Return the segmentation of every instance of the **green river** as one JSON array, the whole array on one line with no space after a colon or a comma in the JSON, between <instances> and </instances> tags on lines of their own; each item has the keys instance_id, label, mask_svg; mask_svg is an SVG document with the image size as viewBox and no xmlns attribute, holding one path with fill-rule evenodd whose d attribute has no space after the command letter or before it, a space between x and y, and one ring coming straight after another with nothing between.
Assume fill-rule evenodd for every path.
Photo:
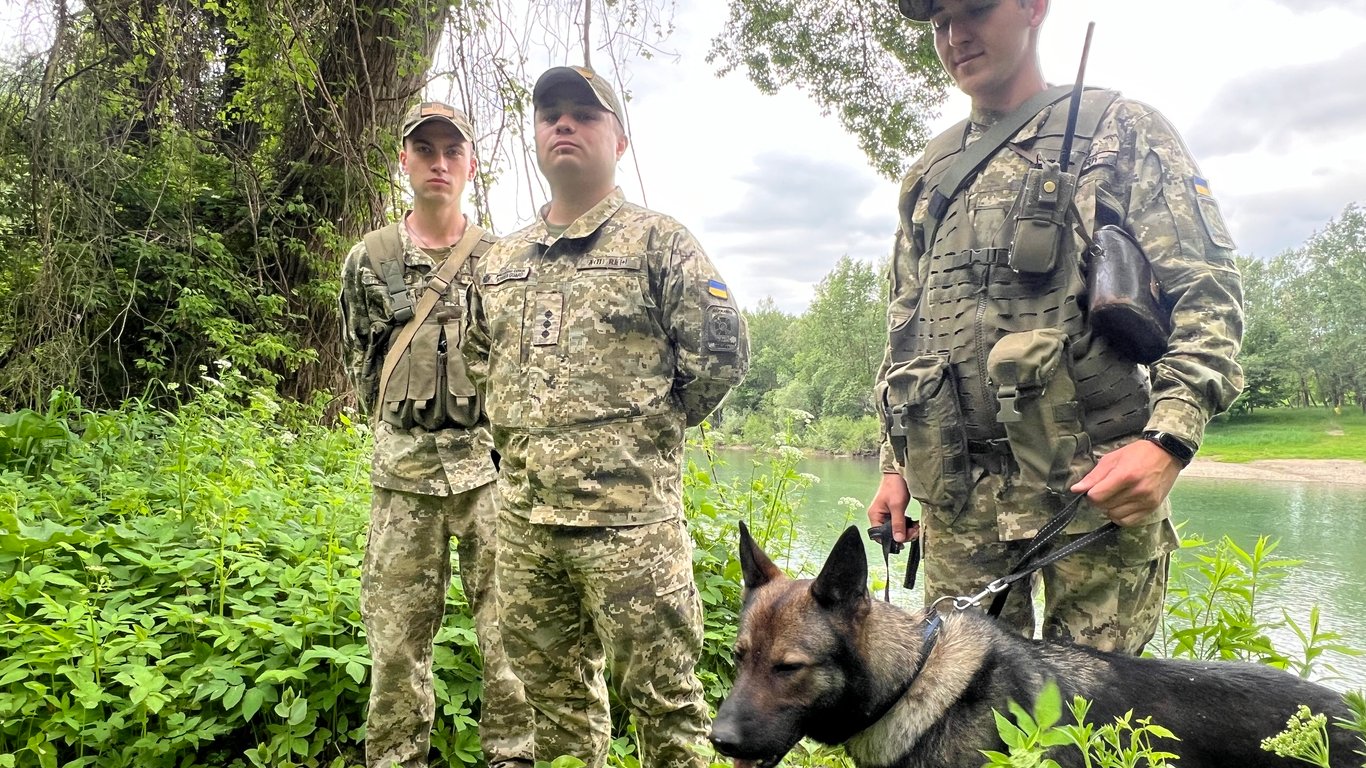
<instances>
[{"instance_id":1,"label":"green river","mask_svg":"<svg viewBox=\"0 0 1366 768\"><path fill-rule=\"evenodd\" d=\"M1340 633L1344 644L1366 652L1366 488L1359 486L1182 478L1173 491L1174 516L1183 533L1215 541L1226 535L1245 550L1251 550L1261 534L1280 542L1274 557L1303 561L1259 598L1259 604L1274 606L1271 612L1260 612L1264 619L1276 618L1282 608L1302 627L1307 628L1310 608L1316 604L1320 610L1320 630ZM864 510L880 479L876 462L870 459L818 456L802 460L797 469L820 479L806 493L797 511L797 536L790 562L780 563L790 571L813 575L840 532L849 525L867 526ZM1316 676L1335 689L1366 689L1366 655L1352 657L1334 653L1324 657L1340 674L1333 679L1321 668ZM721 451L721 477L747 476L764 471L754 463L766 463L762 456L744 451ZM918 587L912 595L899 588L906 558L893 557L892 600L912 608L922 605ZM879 596L886 576L879 548L869 542L870 571ZM1289 628L1271 634L1277 648L1295 658L1301 646Z\"/></svg>"}]
</instances>

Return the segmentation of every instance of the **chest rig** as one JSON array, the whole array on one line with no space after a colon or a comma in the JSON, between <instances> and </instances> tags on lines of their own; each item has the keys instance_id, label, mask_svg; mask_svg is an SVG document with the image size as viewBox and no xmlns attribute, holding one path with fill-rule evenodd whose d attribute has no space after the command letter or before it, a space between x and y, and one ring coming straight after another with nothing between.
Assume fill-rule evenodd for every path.
<instances>
[{"instance_id":1,"label":"chest rig","mask_svg":"<svg viewBox=\"0 0 1366 768\"><path fill-rule=\"evenodd\" d=\"M956 417L964 437L961 456L954 456L955 445L934 449L906 440L907 467L944 465L946 474L963 474L970 461L994 472L1007 470L1003 457L1014 455L1018 464L1029 451L1008 438L1008 425L1017 418L1014 386L1042 389L1058 369L1069 381L1052 384L1057 421L1078 424L1070 459L1042 473L1054 491L1093 465L1089 445L1141 430L1148 417L1148 383L1145 371L1122 357L1089 326L1085 299L1089 258L1084 241L1071 230L1079 224L1093 228L1098 184L1113 170L1113 152L1107 163L1090 160L1092 143L1118 93L1090 88L1081 99L1068 166L1080 171L1073 210L1070 189L1040 170L1039 160L1058 162L1068 122L1065 102L1046 107L992 155L974 178L958 192L933 200L930 191L938 188L971 143L967 120L931 141L922 162L926 173L902 196L903 220L910 219L921 291L910 320L892 330L892 366L936 359L943 367L945 384L956 393ZM1061 204L1061 243L1048 256L1013 254L1018 228L1035 226L1041 213ZM1040 346L1041 338L1057 345L1051 352ZM1017 352L1028 359L1022 364L1009 356ZM1089 220L1077 223L1074 210Z\"/></svg>"},{"instance_id":2,"label":"chest rig","mask_svg":"<svg viewBox=\"0 0 1366 768\"><path fill-rule=\"evenodd\" d=\"M378 385L377 417L400 430L421 427L430 430L473 427L479 423L481 408L476 388L468 376L460 350L467 321L465 290L472 280L473 266L496 240L482 229L469 232L479 238L467 256L453 249L445 262L416 280L417 291L411 286L397 223L367 234L364 239L371 269L384 281L393 318L384 364ZM421 296L415 305L414 292Z\"/></svg>"}]
</instances>

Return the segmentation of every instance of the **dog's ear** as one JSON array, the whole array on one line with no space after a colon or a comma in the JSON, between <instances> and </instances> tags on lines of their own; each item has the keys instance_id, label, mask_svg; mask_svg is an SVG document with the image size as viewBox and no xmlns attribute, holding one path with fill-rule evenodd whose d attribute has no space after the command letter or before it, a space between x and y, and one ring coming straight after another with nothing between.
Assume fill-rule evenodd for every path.
<instances>
[{"instance_id":1,"label":"dog's ear","mask_svg":"<svg viewBox=\"0 0 1366 768\"><path fill-rule=\"evenodd\" d=\"M754 541L745 523L740 520L739 525L740 540L739 553L746 596L750 592L774 580L786 578L782 572Z\"/></svg>"},{"instance_id":2,"label":"dog's ear","mask_svg":"<svg viewBox=\"0 0 1366 768\"><path fill-rule=\"evenodd\" d=\"M848 610L868 602L870 598L867 586L868 574L867 560L859 528L851 525L840 537L811 587L811 593L817 604L826 609Z\"/></svg>"}]
</instances>

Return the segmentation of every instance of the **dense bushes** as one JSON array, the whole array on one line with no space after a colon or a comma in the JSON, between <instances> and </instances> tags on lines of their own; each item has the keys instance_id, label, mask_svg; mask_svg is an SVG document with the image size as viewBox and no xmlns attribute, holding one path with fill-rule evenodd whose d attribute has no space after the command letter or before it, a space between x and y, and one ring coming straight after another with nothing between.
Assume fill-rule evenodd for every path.
<instances>
[{"instance_id":1,"label":"dense bushes","mask_svg":"<svg viewBox=\"0 0 1366 768\"><path fill-rule=\"evenodd\" d=\"M283 405L272 393L249 388L229 366L175 415L131 402L117 411L91 412L60 392L46 411L9 414L0 425L0 766L358 765L361 761L368 658L359 615L359 577L368 507L368 437L364 426L316 427L323 406ZM734 559L735 519L774 513L773 504L751 500L752 489L716 489L707 467L691 467L686 480L698 579L707 610L706 655L701 676L713 703L728 689L739 596L738 563ZM478 650L457 577L436 657L439 719L432 743L450 765L479 763L475 724L480 686ZM613 746L623 764L631 763L629 738ZM791 487L765 480L756 487Z\"/></svg>"},{"instance_id":2,"label":"dense bushes","mask_svg":"<svg viewBox=\"0 0 1366 768\"><path fill-rule=\"evenodd\" d=\"M358 608L358 580L368 505L368 436L363 426L318 427L323 404L289 405L248 385L227 366L174 415L132 402L115 411L91 412L57 392L46 411L3 415L0 432L0 766L354 766L361 762L368 659ZM695 570L706 613L705 650L698 673L713 706L729 690L740 593L734 522L745 518L766 550L781 557L795 541L792 508L812 479L796 472L799 450L778 450L739 480L718 481L706 432L684 476L685 500L695 544ZM1343 650L1339 637L1318 627L1315 613L1298 633L1304 646L1291 654L1272 649L1268 633L1290 615L1254 602L1258 586L1288 566L1263 541L1248 552L1228 543L1188 549L1173 576L1172 611L1162 642L1170 655L1261 660L1306 674L1328 672L1328 652ZM448 765L479 765L476 731L480 685L474 633L456 577L435 660L439 714L432 744ZM637 768L630 722L618 722L612 765ZM838 750L801 747L788 761L795 765L848 765Z\"/></svg>"}]
</instances>

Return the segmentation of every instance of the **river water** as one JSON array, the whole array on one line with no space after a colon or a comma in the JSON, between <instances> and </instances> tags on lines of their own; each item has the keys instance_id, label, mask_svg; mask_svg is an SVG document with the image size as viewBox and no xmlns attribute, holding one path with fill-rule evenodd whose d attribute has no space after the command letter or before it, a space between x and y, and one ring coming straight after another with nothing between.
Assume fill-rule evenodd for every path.
<instances>
[{"instance_id":1,"label":"river water","mask_svg":"<svg viewBox=\"0 0 1366 768\"><path fill-rule=\"evenodd\" d=\"M1216 542L1226 535L1241 548L1250 552L1261 534L1279 542L1274 557L1302 561L1257 598L1262 619L1279 618L1281 609L1307 631L1311 606L1319 606L1321 631L1339 632L1343 644L1366 652L1366 487L1341 485L1181 478L1172 492L1174 518L1183 534ZM797 470L820 479L805 492L796 512L797 537L789 561L779 563L793 573L815 574L840 532L849 525L868 526L864 511L880 480L876 462L868 458L812 457L801 460ZM1314 676L1335 689L1366 689L1366 657L1329 653L1323 659L1337 670L1336 678L1320 667ZM767 461L762 455L741 451L721 451L722 479L760 472ZM892 600L913 608L923 604L919 588L909 594L900 589L905 557L893 557ZM1288 627L1270 634L1276 647L1294 659L1301 657L1299 640ZM879 548L868 543L871 576L879 594L887 575Z\"/></svg>"}]
</instances>

